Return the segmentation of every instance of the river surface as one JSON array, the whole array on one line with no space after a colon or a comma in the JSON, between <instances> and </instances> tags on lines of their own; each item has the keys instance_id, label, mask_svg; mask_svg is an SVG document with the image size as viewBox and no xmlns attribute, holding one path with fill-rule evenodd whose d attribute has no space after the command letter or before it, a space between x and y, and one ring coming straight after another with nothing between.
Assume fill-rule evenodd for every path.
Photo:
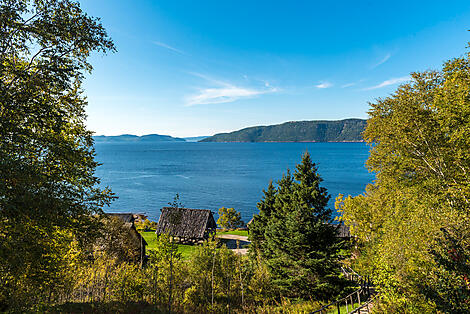
<instances>
[{"instance_id":1,"label":"river surface","mask_svg":"<svg viewBox=\"0 0 470 314\"><path fill-rule=\"evenodd\" d=\"M213 143L175 142L127 143L95 143L98 161L103 164L97 169L97 174L102 180L102 185L111 187L118 198L105 212L123 212L146 213L150 219L158 220L161 208L168 205L178 193L184 206L190 208L211 209L215 214L220 207L232 207L241 212L243 220L247 223L257 211L256 205L263 195L262 190L267 188L270 180L277 181L288 168L294 169L296 164L300 162L302 153L308 150L313 160L318 166L318 171L323 179L322 185L326 187L331 195L330 205L334 212L334 199L340 193L347 195L357 195L363 193L367 184L372 182L374 176L365 169L365 162L369 155L369 146L363 143Z\"/></svg>"}]
</instances>

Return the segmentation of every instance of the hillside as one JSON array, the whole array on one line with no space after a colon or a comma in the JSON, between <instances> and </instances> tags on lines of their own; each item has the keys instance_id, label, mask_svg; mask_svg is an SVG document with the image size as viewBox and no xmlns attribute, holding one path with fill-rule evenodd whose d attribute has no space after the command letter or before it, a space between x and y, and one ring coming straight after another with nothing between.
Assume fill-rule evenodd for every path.
<instances>
[{"instance_id":1,"label":"hillside","mask_svg":"<svg viewBox=\"0 0 470 314\"><path fill-rule=\"evenodd\" d=\"M288 122L277 125L251 127L228 133L220 133L202 140L200 142L359 142L363 141L362 134L365 128L367 120L361 119L346 119L335 121L300 121Z\"/></svg>"},{"instance_id":2,"label":"hillside","mask_svg":"<svg viewBox=\"0 0 470 314\"><path fill-rule=\"evenodd\" d=\"M124 135L114 136L106 136L102 135L98 136L92 136L96 142L165 142L186 141L181 138L177 138L166 135L151 134L147 135L140 136L125 134Z\"/></svg>"}]
</instances>

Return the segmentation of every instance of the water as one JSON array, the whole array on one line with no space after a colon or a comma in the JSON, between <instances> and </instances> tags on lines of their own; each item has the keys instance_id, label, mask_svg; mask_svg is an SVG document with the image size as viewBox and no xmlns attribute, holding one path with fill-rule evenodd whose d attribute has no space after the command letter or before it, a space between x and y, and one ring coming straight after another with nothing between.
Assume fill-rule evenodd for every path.
<instances>
[{"instance_id":1,"label":"water","mask_svg":"<svg viewBox=\"0 0 470 314\"><path fill-rule=\"evenodd\" d=\"M279 180L287 168L294 169L296 164L300 162L302 153L308 150L314 162L318 165L320 174L324 180L323 184L332 196L330 206L334 210L334 198L340 193L347 195L357 195L363 193L366 185L372 182L374 176L368 172L364 164L369 154L369 147L363 143L212 143L166 142L138 143L96 143L97 159L101 164L96 173L102 180L102 186L109 186L119 198L105 212L133 212L146 213L150 219L158 220L161 208L168 205L178 193L184 206L191 208L211 209L214 213L221 207L232 207L241 212L243 220L247 223L257 211L256 204L263 195L262 190L267 188L270 180Z\"/></svg>"}]
</instances>

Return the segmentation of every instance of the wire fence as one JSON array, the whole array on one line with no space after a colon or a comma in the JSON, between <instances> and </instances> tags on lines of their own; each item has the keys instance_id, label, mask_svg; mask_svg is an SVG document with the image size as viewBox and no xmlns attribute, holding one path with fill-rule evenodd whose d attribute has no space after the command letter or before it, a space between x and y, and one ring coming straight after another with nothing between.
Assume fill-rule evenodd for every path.
<instances>
[{"instance_id":1,"label":"wire fence","mask_svg":"<svg viewBox=\"0 0 470 314\"><path fill-rule=\"evenodd\" d=\"M361 309L369 313L370 304L371 300L370 298L371 294L371 283L369 277L365 278L361 276L355 272L351 269L341 267L341 272L350 280L356 281L360 286L358 289L346 296L331 303L324 306L318 310L311 312L311 314L318 313L323 314L329 313L333 313L337 312L339 314L342 312L346 311L346 313L360 313Z\"/></svg>"}]
</instances>

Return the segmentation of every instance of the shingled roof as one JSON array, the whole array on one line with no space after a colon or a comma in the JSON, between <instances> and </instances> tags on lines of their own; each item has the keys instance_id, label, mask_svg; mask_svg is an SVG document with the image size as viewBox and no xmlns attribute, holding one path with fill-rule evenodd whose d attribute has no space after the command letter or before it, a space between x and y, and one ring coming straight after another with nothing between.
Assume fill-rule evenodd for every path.
<instances>
[{"instance_id":1,"label":"shingled roof","mask_svg":"<svg viewBox=\"0 0 470 314\"><path fill-rule=\"evenodd\" d=\"M337 227L337 236L340 238L349 238L351 237L350 232L350 228L342 223L338 225L332 225Z\"/></svg>"},{"instance_id":2,"label":"shingled roof","mask_svg":"<svg viewBox=\"0 0 470 314\"><path fill-rule=\"evenodd\" d=\"M158 234L167 234L184 239L204 239L208 237L210 232L215 232L216 228L216 224L214 219L213 214L210 210L202 209L176 208L172 207L162 207L162 213L159 220L156 232Z\"/></svg>"}]
</instances>

